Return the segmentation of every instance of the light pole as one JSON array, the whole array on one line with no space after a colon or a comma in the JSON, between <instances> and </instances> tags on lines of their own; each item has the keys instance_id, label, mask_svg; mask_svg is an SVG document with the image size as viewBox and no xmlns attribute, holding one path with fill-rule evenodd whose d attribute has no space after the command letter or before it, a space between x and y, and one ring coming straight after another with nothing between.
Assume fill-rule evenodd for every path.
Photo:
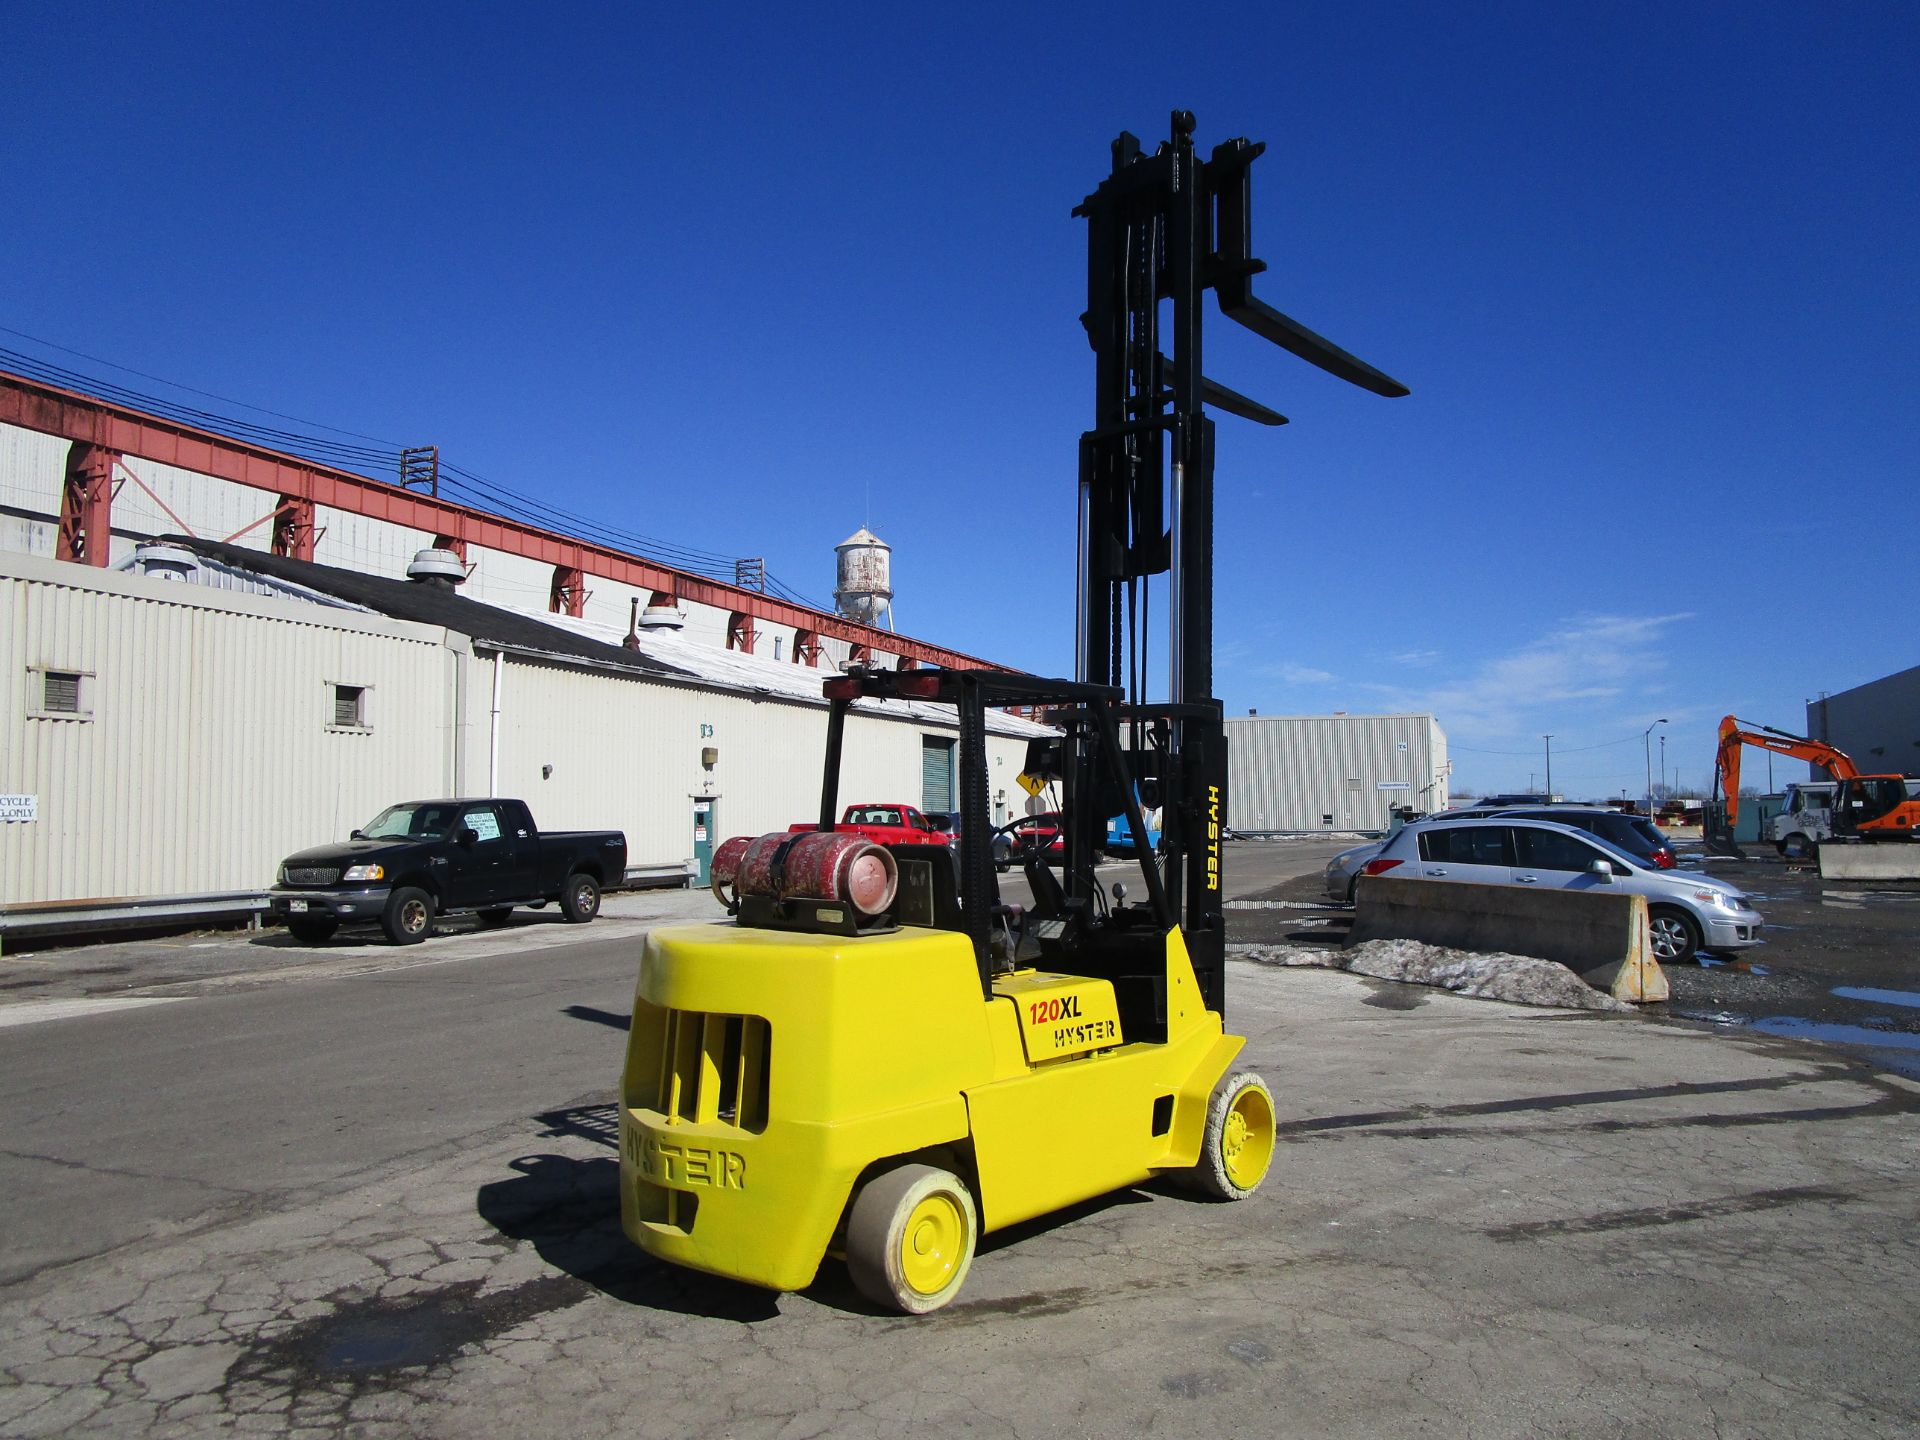
<instances>
[{"instance_id":1,"label":"light pole","mask_svg":"<svg viewBox=\"0 0 1920 1440\"><path fill-rule=\"evenodd\" d=\"M1664 754L1666 736L1663 731L1662 742L1660 749L1661 759L1661 770L1662 772L1661 783L1662 788L1667 788L1667 770L1665 765Z\"/></svg>"},{"instance_id":2,"label":"light pole","mask_svg":"<svg viewBox=\"0 0 1920 1440\"><path fill-rule=\"evenodd\" d=\"M1542 737L1546 741L1545 750L1545 776L1546 780L1545 791L1548 804L1553 801L1553 789L1551 781L1551 734L1547 734Z\"/></svg>"},{"instance_id":3,"label":"light pole","mask_svg":"<svg viewBox=\"0 0 1920 1440\"><path fill-rule=\"evenodd\" d=\"M1650 733L1653 728L1668 723L1665 716L1649 725L1643 733L1643 748L1645 752L1647 796L1647 812L1650 820L1654 812L1654 804L1651 774L1651 756ZM1664 734L1663 736L1663 782L1664 780Z\"/></svg>"}]
</instances>

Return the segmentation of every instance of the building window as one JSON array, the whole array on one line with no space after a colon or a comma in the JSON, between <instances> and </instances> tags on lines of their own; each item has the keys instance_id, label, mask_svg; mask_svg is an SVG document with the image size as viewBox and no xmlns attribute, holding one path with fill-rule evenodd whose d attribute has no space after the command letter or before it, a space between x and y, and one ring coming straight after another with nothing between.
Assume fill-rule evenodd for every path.
<instances>
[{"instance_id":1,"label":"building window","mask_svg":"<svg viewBox=\"0 0 1920 1440\"><path fill-rule=\"evenodd\" d=\"M331 685L332 709L331 729L361 731L369 729L368 706L369 687L335 683Z\"/></svg>"},{"instance_id":2,"label":"building window","mask_svg":"<svg viewBox=\"0 0 1920 1440\"><path fill-rule=\"evenodd\" d=\"M82 720L91 718L92 672L47 667L30 667L29 672L28 701L29 715L35 718Z\"/></svg>"}]
</instances>

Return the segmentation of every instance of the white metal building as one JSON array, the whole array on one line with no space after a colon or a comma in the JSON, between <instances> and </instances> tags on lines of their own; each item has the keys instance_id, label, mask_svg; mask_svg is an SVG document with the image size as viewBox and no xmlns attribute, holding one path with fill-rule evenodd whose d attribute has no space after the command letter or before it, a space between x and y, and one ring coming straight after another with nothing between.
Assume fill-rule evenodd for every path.
<instances>
[{"instance_id":1,"label":"white metal building","mask_svg":"<svg viewBox=\"0 0 1920 1440\"><path fill-rule=\"evenodd\" d=\"M1227 717L1230 768L1229 825L1240 834L1385 830L1395 809L1409 806L1422 813L1445 808L1449 770L1445 734L1431 714Z\"/></svg>"},{"instance_id":2,"label":"white metal building","mask_svg":"<svg viewBox=\"0 0 1920 1440\"><path fill-rule=\"evenodd\" d=\"M116 460L109 563L121 564L137 546L157 536L180 533L217 539L262 552L270 550L274 496L255 488L161 462L129 456ZM57 436L0 422L0 551L54 557L70 442ZM436 543L432 532L321 505L316 512L315 562L374 575L402 578L416 553ZM486 603L536 612L549 610L553 567L476 541L468 548L466 595ZM594 576L584 590L583 617L624 633L635 602L647 607L654 591ZM730 612L722 607L681 600L684 634L715 649L728 649ZM879 606L890 615L891 583L883 543L863 530L839 546L840 559L852 556L863 573L878 565L886 599ZM772 632L755 636L754 653L791 664L795 658L793 635ZM829 675L850 656L847 640L821 635L819 671ZM872 647L871 661L891 667L899 656L881 640ZM871 620L856 600L846 613Z\"/></svg>"},{"instance_id":3,"label":"white metal building","mask_svg":"<svg viewBox=\"0 0 1920 1440\"><path fill-rule=\"evenodd\" d=\"M392 801L447 794L524 797L546 829L623 828L632 864L679 867L725 836L770 831L817 816L826 716L819 670L718 649L672 631L641 633L636 650L618 644L625 628L489 606L449 590L199 543L184 566L171 563L153 574L101 569L0 550L0 814L0 921L47 903L215 895L263 890L285 853L344 836ZM844 799L918 802L957 740L951 708L926 703L872 702L850 716L841 787ZM1048 731L1009 715L989 718L990 795L1000 817L1012 814L1027 740Z\"/></svg>"}]
</instances>

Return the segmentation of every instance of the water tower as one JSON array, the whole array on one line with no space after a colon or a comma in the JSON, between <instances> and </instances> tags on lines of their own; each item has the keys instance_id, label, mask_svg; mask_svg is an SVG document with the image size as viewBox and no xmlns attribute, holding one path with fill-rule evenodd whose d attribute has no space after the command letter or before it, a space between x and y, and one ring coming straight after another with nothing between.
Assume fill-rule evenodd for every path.
<instances>
[{"instance_id":1,"label":"water tower","mask_svg":"<svg viewBox=\"0 0 1920 1440\"><path fill-rule=\"evenodd\" d=\"M846 617L865 624L878 625L883 615L888 629L894 628L891 610L890 547L863 526L835 548L837 557L837 581L834 597L839 612Z\"/></svg>"}]
</instances>

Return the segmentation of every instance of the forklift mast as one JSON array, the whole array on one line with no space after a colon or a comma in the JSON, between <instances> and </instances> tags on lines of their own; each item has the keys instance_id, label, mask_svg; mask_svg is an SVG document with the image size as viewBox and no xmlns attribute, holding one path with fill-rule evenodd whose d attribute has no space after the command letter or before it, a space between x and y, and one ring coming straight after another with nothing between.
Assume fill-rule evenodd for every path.
<instances>
[{"instance_id":1,"label":"forklift mast","mask_svg":"<svg viewBox=\"0 0 1920 1440\"><path fill-rule=\"evenodd\" d=\"M1181 926L1205 1000L1224 1014L1223 832L1228 818L1228 757L1220 703L1213 693L1214 426L1204 404L1274 427L1286 417L1207 378L1202 369L1203 292L1211 288L1226 317L1337 377L1385 397L1405 396L1406 387L1252 296L1250 279L1267 267L1250 252L1250 168L1265 144L1236 138L1216 146L1205 161L1196 155L1192 112L1174 111L1170 139L1147 156L1135 136L1123 132L1112 144L1112 173L1072 212L1088 221L1088 302L1082 321L1096 357L1095 423L1080 441L1075 681L1120 692L1124 765L1149 807L1161 807L1166 901ZM1087 730L1070 730L1065 782L1066 880L1070 899L1091 899L1094 854L1116 797L1097 774ZM1149 637L1150 578L1165 574L1164 698L1155 701Z\"/></svg>"}]
</instances>

